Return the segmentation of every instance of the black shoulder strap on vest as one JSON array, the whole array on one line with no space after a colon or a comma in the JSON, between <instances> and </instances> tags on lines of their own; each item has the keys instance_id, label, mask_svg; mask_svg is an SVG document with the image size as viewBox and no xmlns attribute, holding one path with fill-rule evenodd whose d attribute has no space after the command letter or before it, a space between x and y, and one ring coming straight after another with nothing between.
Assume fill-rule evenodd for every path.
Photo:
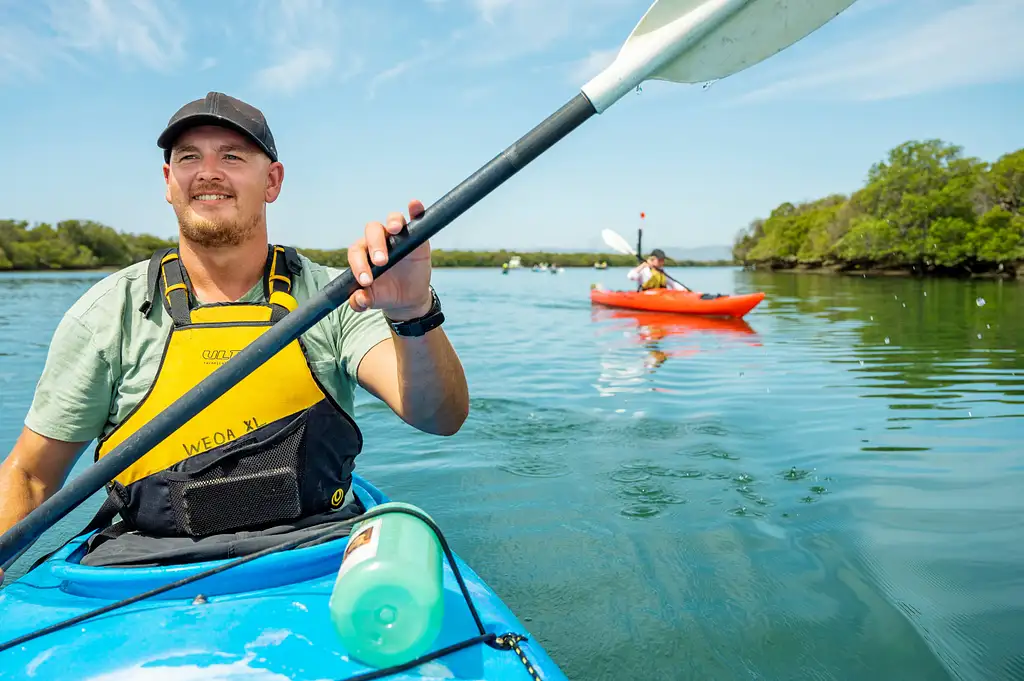
<instances>
[{"instance_id":1,"label":"black shoulder strap on vest","mask_svg":"<svg viewBox=\"0 0 1024 681\"><path fill-rule=\"evenodd\" d=\"M157 251L150 259L147 282L147 298L138 310L148 316L156 297L159 296L164 307L172 318L176 326L188 325L191 321L190 312L191 305L190 294L181 265L177 248L170 248Z\"/></svg>"},{"instance_id":2,"label":"black shoulder strap on vest","mask_svg":"<svg viewBox=\"0 0 1024 681\"><path fill-rule=\"evenodd\" d=\"M264 294L268 301L274 291L280 290L292 294L294 276L301 272L302 265L295 248L277 245L270 245L264 281Z\"/></svg>"},{"instance_id":3,"label":"black shoulder strap on vest","mask_svg":"<svg viewBox=\"0 0 1024 681\"><path fill-rule=\"evenodd\" d=\"M190 293L177 249L173 249L171 253L164 255L160 262L160 289L162 302L177 326L184 326L191 323L191 306Z\"/></svg>"},{"instance_id":4,"label":"black shoulder strap on vest","mask_svg":"<svg viewBox=\"0 0 1024 681\"><path fill-rule=\"evenodd\" d=\"M159 294L158 283L158 278L160 274L160 264L163 258L174 250L173 247L156 251L150 259L147 276L146 298L137 310L147 317L152 307L152 303Z\"/></svg>"},{"instance_id":5,"label":"black shoulder strap on vest","mask_svg":"<svg viewBox=\"0 0 1024 681\"><path fill-rule=\"evenodd\" d=\"M285 317L290 309L271 301L272 294L277 291L293 295L294 276L301 272L302 265L297 253L294 248L274 245L270 247L267 267L264 279L264 291L267 301L271 303L271 322L276 323Z\"/></svg>"}]
</instances>

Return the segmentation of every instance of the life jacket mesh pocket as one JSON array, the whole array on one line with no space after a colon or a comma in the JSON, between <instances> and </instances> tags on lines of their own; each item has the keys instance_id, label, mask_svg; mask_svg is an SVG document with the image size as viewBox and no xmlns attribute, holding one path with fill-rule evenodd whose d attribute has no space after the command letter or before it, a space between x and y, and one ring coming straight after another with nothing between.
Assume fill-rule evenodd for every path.
<instances>
[{"instance_id":1,"label":"life jacket mesh pocket","mask_svg":"<svg viewBox=\"0 0 1024 681\"><path fill-rule=\"evenodd\" d=\"M254 448L246 447L233 456L226 456L213 465L183 480L168 481L174 521L179 532L192 536L204 536L298 518L302 513L300 472L301 468L300 453L307 425L303 422L292 432L278 441Z\"/></svg>"}]
</instances>

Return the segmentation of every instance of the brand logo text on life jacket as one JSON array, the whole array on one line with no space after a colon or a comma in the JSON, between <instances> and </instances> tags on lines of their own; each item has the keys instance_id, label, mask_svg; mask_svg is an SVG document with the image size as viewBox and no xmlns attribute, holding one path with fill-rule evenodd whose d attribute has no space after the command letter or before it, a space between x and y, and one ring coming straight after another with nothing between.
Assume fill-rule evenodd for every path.
<instances>
[{"instance_id":1,"label":"brand logo text on life jacket","mask_svg":"<svg viewBox=\"0 0 1024 681\"><path fill-rule=\"evenodd\" d=\"M230 427L220 431L216 431L190 442L183 442L182 446L188 457L207 451L211 448L225 444L246 433L251 432L262 426L255 417L248 419L243 419L241 427L236 429Z\"/></svg>"},{"instance_id":2,"label":"brand logo text on life jacket","mask_svg":"<svg viewBox=\"0 0 1024 681\"><path fill-rule=\"evenodd\" d=\"M221 349L207 348L202 351L201 355L205 363L209 364L214 363L223 363L231 358L241 350L227 349Z\"/></svg>"}]
</instances>

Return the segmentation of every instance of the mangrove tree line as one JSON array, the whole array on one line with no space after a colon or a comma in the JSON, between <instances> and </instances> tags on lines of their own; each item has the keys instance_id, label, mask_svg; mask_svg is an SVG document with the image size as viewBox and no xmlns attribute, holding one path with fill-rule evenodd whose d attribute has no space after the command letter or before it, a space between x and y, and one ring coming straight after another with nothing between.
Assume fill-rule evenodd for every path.
<instances>
[{"instance_id":1,"label":"mangrove tree line","mask_svg":"<svg viewBox=\"0 0 1024 681\"><path fill-rule=\"evenodd\" d=\"M0 270L41 270L119 268L147 259L158 249L175 246L176 241L145 234L127 234L95 221L68 220L52 225L45 223L31 225L26 221L0 220ZM597 262L605 262L609 266L632 266L636 264L635 257L618 254L529 252L517 251L468 251L433 249L432 262L435 267L500 267L515 255L519 256L524 267L545 263L568 267L591 267ZM342 268L347 267L347 249L326 250L298 248L307 257L324 265ZM699 262L668 259L667 264L676 266L732 264L729 262Z\"/></svg>"},{"instance_id":2,"label":"mangrove tree line","mask_svg":"<svg viewBox=\"0 0 1024 681\"><path fill-rule=\"evenodd\" d=\"M784 268L827 268L837 270L903 270L914 273L967 274L1024 274L1024 149L1005 154L992 164L964 155L961 147L936 139L907 142L892 149L885 160L870 167L865 185L848 196L835 194L802 204L782 203L765 219L757 219L737 235L732 252L737 261L751 267Z\"/></svg>"}]
</instances>

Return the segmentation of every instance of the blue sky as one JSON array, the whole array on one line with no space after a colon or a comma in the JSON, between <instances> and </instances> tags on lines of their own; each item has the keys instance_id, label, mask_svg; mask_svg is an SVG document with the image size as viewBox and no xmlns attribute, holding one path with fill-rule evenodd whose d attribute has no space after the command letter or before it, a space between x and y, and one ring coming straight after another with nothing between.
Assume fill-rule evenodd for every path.
<instances>
[{"instance_id":1,"label":"blue sky","mask_svg":"<svg viewBox=\"0 0 1024 681\"><path fill-rule=\"evenodd\" d=\"M0 217L36 221L95 219L125 231L176 234L173 212L165 202L156 137L175 108L212 90L225 91L261 107L269 118L285 167L284 192L269 211L270 238L306 247L345 248L365 225L417 196L428 205L574 95L608 62L650 3L644 0L241 0L161 2L157 0L0 0ZM599 246L602 227L632 234L645 210L645 246L700 246L731 243L735 232L783 201L798 201L858 188L871 164L904 140L938 137L964 146L966 153L988 160L1024 146L1024 3L1019 0L860 0L851 9L792 48L710 87L650 83L592 119L443 231L432 243L443 248L589 248Z\"/></svg>"}]
</instances>

